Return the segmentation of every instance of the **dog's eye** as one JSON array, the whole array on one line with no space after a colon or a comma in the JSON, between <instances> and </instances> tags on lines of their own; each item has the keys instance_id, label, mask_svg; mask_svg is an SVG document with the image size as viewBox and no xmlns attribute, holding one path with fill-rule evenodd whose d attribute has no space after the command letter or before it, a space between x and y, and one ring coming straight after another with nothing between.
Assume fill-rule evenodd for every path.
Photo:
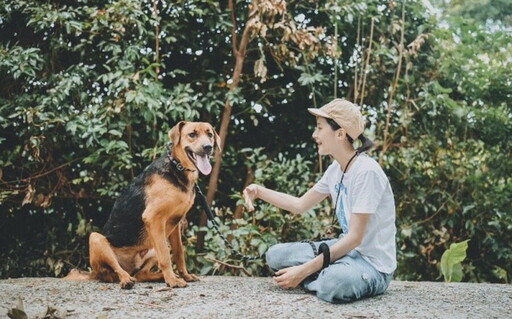
<instances>
[{"instance_id":1,"label":"dog's eye","mask_svg":"<svg viewBox=\"0 0 512 319\"><path fill-rule=\"evenodd\" d=\"M191 133L190 133L187 135L191 138L193 138L197 137L197 133L193 132Z\"/></svg>"},{"instance_id":2,"label":"dog's eye","mask_svg":"<svg viewBox=\"0 0 512 319\"><path fill-rule=\"evenodd\" d=\"M210 132L207 133L207 134L209 138L213 138L213 134Z\"/></svg>"}]
</instances>

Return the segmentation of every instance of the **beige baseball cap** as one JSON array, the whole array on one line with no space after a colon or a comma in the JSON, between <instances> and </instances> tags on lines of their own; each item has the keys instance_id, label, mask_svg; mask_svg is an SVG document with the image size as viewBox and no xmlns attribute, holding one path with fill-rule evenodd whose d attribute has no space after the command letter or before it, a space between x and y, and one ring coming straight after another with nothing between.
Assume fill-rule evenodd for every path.
<instances>
[{"instance_id":1,"label":"beige baseball cap","mask_svg":"<svg viewBox=\"0 0 512 319\"><path fill-rule=\"evenodd\" d=\"M334 99L334 100L325 105L320 108L308 108L308 111L313 115L331 119L335 121L340 127L344 128L350 137L355 140L364 132L365 121L358 106L349 101L342 99Z\"/></svg>"}]
</instances>

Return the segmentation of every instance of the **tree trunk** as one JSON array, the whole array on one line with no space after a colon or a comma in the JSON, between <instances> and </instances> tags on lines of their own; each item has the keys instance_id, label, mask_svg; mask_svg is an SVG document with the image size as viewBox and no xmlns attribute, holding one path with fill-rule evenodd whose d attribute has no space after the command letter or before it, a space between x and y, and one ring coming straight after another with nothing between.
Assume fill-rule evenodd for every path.
<instances>
[{"instance_id":1,"label":"tree trunk","mask_svg":"<svg viewBox=\"0 0 512 319\"><path fill-rule=\"evenodd\" d=\"M233 24L232 31L232 43L235 60L235 65L232 76L232 82L229 90L233 91L238 87L243 68L243 64L246 56L247 49L250 39L250 31L253 25L250 14L244 30L239 44L237 44L236 24L236 20L234 11L233 0L229 0L229 5L232 15L231 14ZM222 160L223 151L221 150L214 153L215 163L209 181L207 196L207 203L211 206L217 190L219 176ZM219 131L219 137L221 138L222 148L223 149L225 148L232 111L232 106L230 101L226 98L223 114ZM202 251L204 247L204 232L198 232L197 238L196 249L198 251ZM207 219L206 215L203 211L201 214L199 225L201 227L207 225Z\"/></svg>"}]
</instances>

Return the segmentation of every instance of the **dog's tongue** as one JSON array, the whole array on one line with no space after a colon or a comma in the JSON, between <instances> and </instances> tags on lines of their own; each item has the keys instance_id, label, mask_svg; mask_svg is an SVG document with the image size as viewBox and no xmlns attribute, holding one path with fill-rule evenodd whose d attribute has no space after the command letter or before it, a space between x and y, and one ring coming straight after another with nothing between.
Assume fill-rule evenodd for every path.
<instances>
[{"instance_id":1,"label":"dog's tongue","mask_svg":"<svg viewBox=\"0 0 512 319\"><path fill-rule=\"evenodd\" d=\"M197 167L203 175L209 175L212 169L212 167L209 161L209 156L207 155L203 156L197 156L196 161L197 159L196 163Z\"/></svg>"}]
</instances>

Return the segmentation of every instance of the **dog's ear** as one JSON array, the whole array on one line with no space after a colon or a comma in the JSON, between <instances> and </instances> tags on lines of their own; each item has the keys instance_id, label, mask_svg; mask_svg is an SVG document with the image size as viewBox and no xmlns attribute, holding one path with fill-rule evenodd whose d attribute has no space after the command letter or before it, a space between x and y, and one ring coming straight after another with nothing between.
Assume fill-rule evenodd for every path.
<instances>
[{"instance_id":1,"label":"dog's ear","mask_svg":"<svg viewBox=\"0 0 512 319\"><path fill-rule=\"evenodd\" d=\"M219 135L217 133L213 127L212 128L214 135L215 143L218 148L219 151L223 150L221 148L221 139Z\"/></svg>"},{"instance_id":2,"label":"dog's ear","mask_svg":"<svg viewBox=\"0 0 512 319\"><path fill-rule=\"evenodd\" d=\"M179 121L174 127L169 130L168 135L169 138L172 143L176 145L179 144L181 133L181 131L182 127L187 123L184 121Z\"/></svg>"}]
</instances>

